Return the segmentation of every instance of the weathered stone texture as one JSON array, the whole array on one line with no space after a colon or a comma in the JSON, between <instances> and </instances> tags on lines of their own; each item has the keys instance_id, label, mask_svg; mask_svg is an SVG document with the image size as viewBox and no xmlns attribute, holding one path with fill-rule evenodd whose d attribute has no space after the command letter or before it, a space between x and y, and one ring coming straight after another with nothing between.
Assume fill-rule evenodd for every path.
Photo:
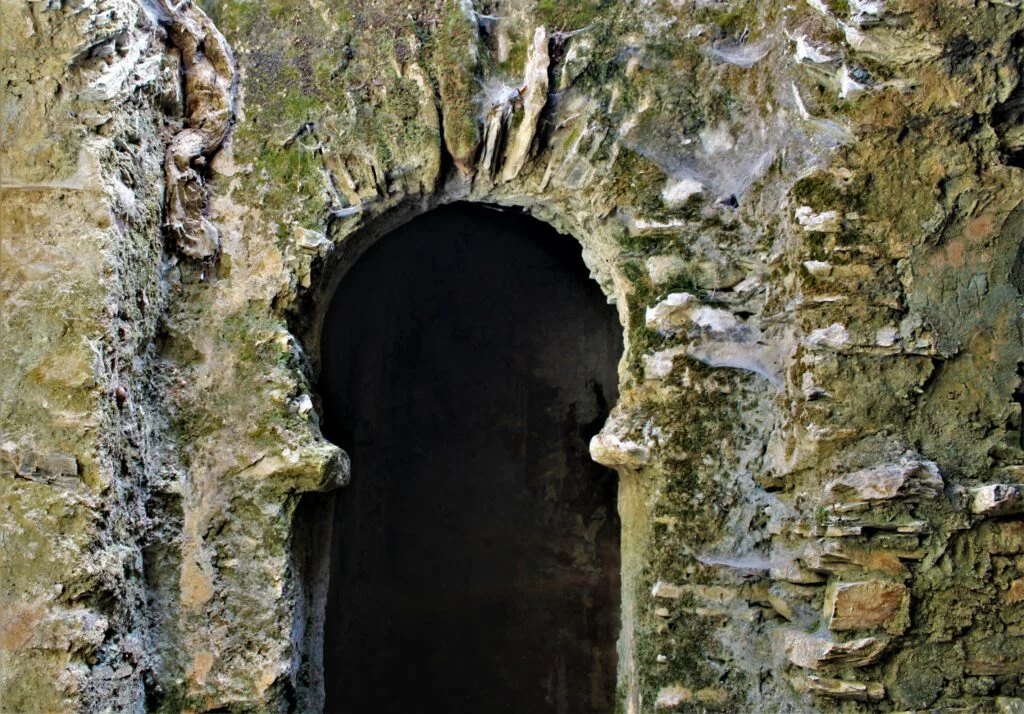
<instances>
[{"instance_id":1,"label":"weathered stone texture","mask_svg":"<svg viewBox=\"0 0 1024 714\"><path fill-rule=\"evenodd\" d=\"M0 697L16 711L274 711L315 709L320 695L304 676L305 592L292 560L293 513L299 495L344 484L348 458L320 436L314 392L320 313L340 271L388 229L440 203L465 200L520 207L578 238L594 277L618 307L626 337L619 402L591 449L594 458L619 470L624 586L619 684L622 710L771 711L1016 710L1022 693L1021 391L1024 219L1020 121L1024 19L1016 2L549 2L230 0L181 7L124 0L9 2L0 5L3 87L0 141L0 598ZM214 41L205 55L190 44L182 22Z\"/></svg>"}]
</instances>

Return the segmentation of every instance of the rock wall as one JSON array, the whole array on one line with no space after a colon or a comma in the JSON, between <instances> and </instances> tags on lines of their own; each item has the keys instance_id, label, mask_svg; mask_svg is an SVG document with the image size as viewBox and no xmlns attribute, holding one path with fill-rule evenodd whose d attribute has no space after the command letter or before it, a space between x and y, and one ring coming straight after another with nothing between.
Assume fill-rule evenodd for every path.
<instances>
[{"instance_id":1,"label":"rock wall","mask_svg":"<svg viewBox=\"0 0 1024 714\"><path fill-rule=\"evenodd\" d=\"M618 405L590 450L620 473L623 603L619 682L621 710L888 711L922 709L1012 711L1024 705L1024 574L1021 292L1024 288L1022 16L1018 2L899 0L494 2L338 0L209 0L204 7L119 0L5 1L0 8L3 128L0 138L0 488L3 558L0 562L0 697L10 711L287 711L303 698L305 587L292 551L293 513L300 494L335 488L348 478L347 456L320 436L313 392L320 316L339 274L382 233L437 205L456 200L518 206L579 239L595 279L615 302L627 334Z\"/></svg>"}]
</instances>

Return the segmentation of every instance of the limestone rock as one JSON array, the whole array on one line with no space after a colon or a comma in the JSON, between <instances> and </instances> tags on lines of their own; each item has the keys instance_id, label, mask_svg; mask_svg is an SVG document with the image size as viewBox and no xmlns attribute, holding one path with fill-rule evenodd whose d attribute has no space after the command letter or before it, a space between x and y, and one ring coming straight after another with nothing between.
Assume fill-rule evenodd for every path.
<instances>
[{"instance_id":1,"label":"limestone rock","mask_svg":"<svg viewBox=\"0 0 1024 714\"><path fill-rule=\"evenodd\" d=\"M702 304L694 295L687 293L673 293L646 311L646 323L648 328L664 334L673 334L690 329L707 332L716 335L728 336L743 339L749 331L731 311Z\"/></svg>"},{"instance_id":2,"label":"limestone rock","mask_svg":"<svg viewBox=\"0 0 1024 714\"><path fill-rule=\"evenodd\" d=\"M971 511L976 514L989 516L998 515L1006 515L1024 513L1024 486L1017 484L991 484L971 489Z\"/></svg>"},{"instance_id":3,"label":"limestone rock","mask_svg":"<svg viewBox=\"0 0 1024 714\"><path fill-rule=\"evenodd\" d=\"M801 556L801 560L810 568L817 571L840 574L876 572L895 577L902 577L908 573L903 560L918 560L925 554L919 551L891 550L856 546L836 539L823 539L810 545Z\"/></svg>"},{"instance_id":4,"label":"limestone rock","mask_svg":"<svg viewBox=\"0 0 1024 714\"><path fill-rule=\"evenodd\" d=\"M645 266L652 283L659 285L665 284L685 270L687 266L687 262L682 257L675 255L656 255L649 257L646 261Z\"/></svg>"},{"instance_id":5,"label":"limestone rock","mask_svg":"<svg viewBox=\"0 0 1024 714\"><path fill-rule=\"evenodd\" d=\"M628 414L613 412L600 432L591 439L589 447L591 456L596 462L613 468L617 467L640 468L651 462L653 451L653 434L649 422L638 426Z\"/></svg>"},{"instance_id":6,"label":"limestone rock","mask_svg":"<svg viewBox=\"0 0 1024 714\"><path fill-rule=\"evenodd\" d=\"M658 692L654 705L656 709L674 709L688 703L695 702L702 704L720 706L728 702L728 693L720 688L708 687L695 690L679 684L673 684L661 688Z\"/></svg>"},{"instance_id":7,"label":"limestone rock","mask_svg":"<svg viewBox=\"0 0 1024 714\"><path fill-rule=\"evenodd\" d=\"M536 133L538 120L547 102L549 56L548 49L549 37L544 27L536 27L530 46L524 70L523 85L526 91L520 91L523 110L523 116L507 148L502 173L502 180L506 182L515 178L523 168Z\"/></svg>"},{"instance_id":8,"label":"limestone rock","mask_svg":"<svg viewBox=\"0 0 1024 714\"><path fill-rule=\"evenodd\" d=\"M650 354L643 357L644 373L644 378L650 380L662 380L668 377L672 372L676 357L685 352L677 348L671 348Z\"/></svg>"},{"instance_id":9,"label":"limestone rock","mask_svg":"<svg viewBox=\"0 0 1024 714\"><path fill-rule=\"evenodd\" d=\"M811 675L793 677L793 682L795 689L813 694L835 698L866 702L879 701L885 698L885 690L882 684L875 682L862 683L830 678L824 678Z\"/></svg>"},{"instance_id":10,"label":"limestone rock","mask_svg":"<svg viewBox=\"0 0 1024 714\"><path fill-rule=\"evenodd\" d=\"M888 639L869 637L843 642L836 642L830 639L789 629L773 632L773 640L791 663L801 668L817 670L827 665L834 665L852 667L862 667L874 663L889 645Z\"/></svg>"},{"instance_id":11,"label":"limestone rock","mask_svg":"<svg viewBox=\"0 0 1024 714\"><path fill-rule=\"evenodd\" d=\"M841 215L836 211L832 210L816 213L808 206L802 206L796 210L795 217L798 224L802 226L804 231L811 232L836 233L841 230Z\"/></svg>"},{"instance_id":12,"label":"limestone rock","mask_svg":"<svg viewBox=\"0 0 1024 714\"><path fill-rule=\"evenodd\" d=\"M856 582L839 582L831 584L826 593L825 614L830 630L837 631L882 629L891 634L901 634L908 626L909 591L904 584L878 580L869 580Z\"/></svg>"},{"instance_id":13,"label":"limestone rock","mask_svg":"<svg viewBox=\"0 0 1024 714\"><path fill-rule=\"evenodd\" d=\"M862 507L875 503L897 499L907 502L916 502L937 496L943 488L942 478L936 465L928 460L907 459L900 462L853 472L832 480L825 486L822 498L823 504L842 504L845 508Z\"/></svg>"}]
</instances>

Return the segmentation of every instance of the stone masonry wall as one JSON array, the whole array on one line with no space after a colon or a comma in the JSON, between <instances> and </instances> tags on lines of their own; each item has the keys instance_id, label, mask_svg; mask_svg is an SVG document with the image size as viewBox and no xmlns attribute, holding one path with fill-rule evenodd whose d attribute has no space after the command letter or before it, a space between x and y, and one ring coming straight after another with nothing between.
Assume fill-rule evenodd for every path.
<instances>
[{"instance_id":1,"label":"stone masonry wall","mask_svg":"<svg viewBox=\"0 0 1024 714\"><path fill-rule=\"evenodd\" d=\"M449 0L209 0L200 6L131 0L4 0L0 12L3 75L0 191L0 702L7 711L299 711L316 697L302 661L310 647L304 586L293 558L293 513L300 494L336 488L348 479L348 457L320 436L314 389L320 314L341 271L386 230L439 204L459 200L517 206L579 239L594 277L618 308L626 336L618 405L591 449L595 459L619 470L623 558L623 628L619 645L620 711L1016 711L1024 705L1024 449L1022 443L1024 240L1024 18L1017 0L585 0L577 3Z\"/></svg>"}]
</instances>

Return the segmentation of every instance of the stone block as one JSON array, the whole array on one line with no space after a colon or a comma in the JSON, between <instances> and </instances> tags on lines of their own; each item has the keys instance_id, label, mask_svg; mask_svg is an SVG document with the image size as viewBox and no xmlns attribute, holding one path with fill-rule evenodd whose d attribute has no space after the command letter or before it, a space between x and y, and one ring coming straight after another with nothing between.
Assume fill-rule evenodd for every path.
<instances>
[{"instance_id":1,"label":"stone block","mask_svg":"<svg viewBox=\"0 0 1024 714\"><path fill-rule=\"evenodd\" d=\"M838 477L826 485L822 499L822 504L841 504L848 507L865 507L870 504L896 499L912 502L935 497L943 491L943 480L936 465L929 460L906 459L900 462L857 471Z\"/></svg>"},{"instance_id":2,"label":"stone block","mask_svg":"<svg viewBox=\"0 0 1024 714\"><path fill-rule=\"evenodd\" d=\"M970 489L970 508L973 513L988 516L1024 513L1024 485L1016 484L991 484Z\"/></svg>"},{"instance_id":3,"label":"stone block","mask_svg":"<svg viewBox=\"0 0 1024 714\"><path fill-rule=\"evenodd\" d=\"M673 684L660 688L655 703L655 709L674 709L684 704L693 703L716 705L724 705L728 700L728 693L721 688L709 687L693 690L680 684Z\"/></svg>"},{"instance_id":4,"label":"stone block","mask_svg":"<svg viewBox=\"0 0 1024 714\"><path fill-rule=\"evenodd\" d=\"M659 581L652 587L652 596L656 598L667 599L678 599L682 597L684 591L682 587L669 583Z\"/></svg>"},{"instance_id":5,"label":"stone block","mask_svg":"<svg viewBox=\"0 0 1024 714\"><path fill-rule=\"evenodd\" d=\"M681 586L659 580L652 588L652 597L666 599L680 599L689 595L698 600L720 604L727 604L736 600L739 592L734 588L722 586L689 584Z\"/></svg>"},{"instance_id":6,"label":"stone block","mask_svg":"<svg viewBox=\"0 0 1024 714\"><path fill-rule=\"evenodd\" d=\"M823 584L827 578L823 575L811 569L804 567L794 554L787 551L777 549L772 552L770 569L769 573L772 579L803 585Z\"/></svg>"},{"instance_id":7,"label":"stone block","mask_svg":"<svg viewBox=\"0 0 1024 714\"><path fill-rule=\"evenodd\" d=\"M839 665L851 667L862 667L873 663L885 650L890 642L884 638L867 637L844 642L836 642L828 638L788 629L775 631L772 636L775 646L780 649L791 663L802 668L816 670L828 665Z\"/></svg>"},{"instance_id":8,"label":"stone block","mask_svg":"<svg viewBox=\"0 0 1024 714\"><path fill-rule=\"evenodd\" d=\"M77 460L74 456L58 453L51 453L40 457L38 465L39 471L52 476L75 476L79 474L79 469Z\"/></svg>"},{"instance_id":9,"label":"stone block","mask_svg":"<svg viewBox=\"0 0 1024 714\"><path fill-rule=\"evenodd\" d=\"M800 691L822 696L867 702L883 700L885 696L885 689L882 684L875 682L862 683L836 679L819 677L812 675L803 675L792 678L793 687Z\"/></svg>"},{"instance_id":10,"label":"stone block","mask_svg":"<svg viewBox=\"0 0 1024 714\"><path fill-rule=\"evenodd\" d=\"M1009 604L1015 604L1024 601L1024 578L1017 578L1011 582L1010 586L1004 596L1004 601Z\"/></svg>"},{"instance_id":11,"label":"stone block","mask_svg":"<svg viewBox=\"0 0 1024 714\"><path fill-rule=\"evenodd\" d=\"M837 631L883 629L891 634L901 634L908 626L909 592L904 584L878 580L833 583L826 592L825 605L825 614L830 630Z\"/></svg>"},{"instance_id":12,"label":"stone block","mask_svg":"<svg viewBox=\"0 0 1024 714\"><path fill-rule=\"evenodd\" d=\"M822 540L808 547L801 559L808 567L816 571L838 574L877 572L896 577L904 577L908 572L900 558L916 559L922 556L917 551L907 552L861 547L835 540Z\"/></svg>"}]
</instances>

